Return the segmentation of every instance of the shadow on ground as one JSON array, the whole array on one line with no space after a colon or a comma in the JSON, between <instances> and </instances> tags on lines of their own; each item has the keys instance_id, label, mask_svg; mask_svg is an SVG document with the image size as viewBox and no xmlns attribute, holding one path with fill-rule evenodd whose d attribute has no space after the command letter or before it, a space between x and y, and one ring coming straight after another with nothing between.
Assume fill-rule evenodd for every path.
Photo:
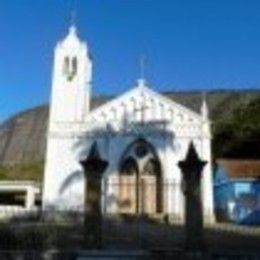
<instances>
[{"instance_id":1,"label":"shadow on ground","mask_svg":"<svg viewBox=\"0 0 260 260\"><path fill-rule=\"evenodd\" d=\"M75 259L70 255L76 252L84 251L85 247L82 216L76 215L62 215L56 214L49 218L22 219L18 219L0 224L0 249L2 253L0 259ZM102 239L103 249L112 251L125 250L129 252L135 252L139 250L143 252L152 252L153 259L163 259L160 257L167 259L167 254L175 255L175 259L179 259L180 255L183 251L185 240L184 228L181 223L170 224L160 219L153 219L146 216L141 217L125 216L106 216L103 220L103 235ZM205 244L206 252L211 255L213 259L260 259L260 227L252 227L240 226L229 224L218 224L211 226L206 226L204 232ZM58 253L65 252L68 258L63 255L62 258L46 258L46 254L51 252ZM20 253L20 258L10 257ZM142 258L133 258L136 259L144 259ZM184 257L188 259L195 259Z\"/></svg>"}]
</instances>

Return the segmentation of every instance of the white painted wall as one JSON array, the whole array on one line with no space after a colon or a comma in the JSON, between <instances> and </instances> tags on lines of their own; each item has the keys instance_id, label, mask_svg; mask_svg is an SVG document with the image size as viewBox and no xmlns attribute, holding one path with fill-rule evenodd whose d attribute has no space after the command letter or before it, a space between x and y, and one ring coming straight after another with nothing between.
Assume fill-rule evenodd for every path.
<instances>
[{"instance_id":1,"label":"white painted wall","mask_svg":"<svg viewBox=\"0 0 260 260\"><path fill-rule=\"evenodd\" d=\"M83 204L84 184L83 174L79 161L88 155L89 148L94 141L98 141L101 156L109 161L109 166L105 173L106 178L110 178L110 182L117 177L119 162L126 148L137 138L142 136L156 148L158 156L161 161L165 182L170 182L177 185L175 189L170 188L165 191L165 212L173 214L182 219L184 215L184 198L180 187L181 179L181 172L176 163L185 158L190 141L194 141L197 150L201 158L209 162L204 171L202 195L205 220L210 221L214 220L213 208L210 141L210 123L205 115L207 111L204 104L203 115L198 114L166 98L147 87L143 80L138 82L137 86L117 98L90 112L89 107L91 75L92 64L85 45L79 41L74 29L71 29L64 41L57 45L55 53L54 78L53 80L49 130L47 138L47 148L43 195L43 206L46 210L49 207L69 209L82 208ZM73 80L68 82L61 72L64 56L77 55L79 62L80 69ZM117 209L114 201L108 203L109 199L115 196L116 192L113 187L108 187L103 196L103 210L107 212L113 212ZM72 181L64 190L64 185L68 180ZM146 123L144 127L140 127L140 122ZM146 126L152 122L153 127ZM168 122L164 125L157 122ZM77 177L72 178L75 172ZM141 111L143 105L143 115ZM158 124L160 129L158 133Z\"/></svg>"}]
</instances>

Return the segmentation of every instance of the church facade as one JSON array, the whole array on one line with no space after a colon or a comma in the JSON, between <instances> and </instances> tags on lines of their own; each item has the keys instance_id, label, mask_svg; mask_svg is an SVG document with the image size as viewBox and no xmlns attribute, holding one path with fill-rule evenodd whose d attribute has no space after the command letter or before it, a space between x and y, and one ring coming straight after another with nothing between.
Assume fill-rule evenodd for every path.
<instances>
[{"instance_id":1,"label":"church facade","mask_svg":"<svg viewBox=\"0 0 260 260\"><path fill-rule=\"evenodd\" d=\"M202 178L202 201L205 222L213 222L214 218L212 172L211 167L211 134L206 103L202 101L201 113L195 112L158 93L150 88L143 79L139 79L134 87L127 92L91 110L90 106L92 85L92 63L87 45L79 39L75 26L71 26L65 39L58 43L55 50L52 89L48 130L43 192L43 209L72 210L82 210L84 206L84 176L80 161L86 158L93 143L97 143L102 158L108 160L109 164L104 174L102 196L102 209L104 213L145 214L167 214L172 215L180 220L184 220L184 198L182 192L181 173L177 163L185 158L189 142L193 142L200 157L208 162L203 171Z\"/></svg>"}]
</instances>

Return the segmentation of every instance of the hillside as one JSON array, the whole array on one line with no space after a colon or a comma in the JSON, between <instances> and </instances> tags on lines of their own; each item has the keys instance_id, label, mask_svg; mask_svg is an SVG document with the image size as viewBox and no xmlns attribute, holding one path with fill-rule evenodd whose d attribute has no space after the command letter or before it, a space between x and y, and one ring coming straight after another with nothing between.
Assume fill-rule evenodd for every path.
<instances>
[{"instance_id":1,"label":"hillside","mask_svg":"<svg viewBox=\"0 0 260 260\"><path fill-rule=\"evenodd\" d=\"M46 131L48 123L48 105L42 105L22 112L12 117L4 122L0 125L0 165L17 164L28 164L36 162L43 162L46 146ZM234 111L241 110L254 100L259 99L260 101L260 91L252 90L229 91L225 90L207 92L207 99L210 112L210 116L213 123L214 130L217 123L228 120L228 118L232 117ZM197 91L191 92L174 92L162 93L171 99L176 101L196 111L199 111L202 98L201 92ZM109 100L111 97L94 98L91 105L92 109Z\"/></svg>"},{"instance_id":2,"label":"hillside","mask_svg":"<svg viewBox=\"0 0 260 260\"><path fill-rule=\"evenodd\" d=\"M222 117L215 120L213 126L213 147L214 157L231 158L255 159L259 159L260 153L260 98L259 96L249 102L246 106L241 106L232 110L232 114L228 117Z\"/></svg>"}]
</instances>

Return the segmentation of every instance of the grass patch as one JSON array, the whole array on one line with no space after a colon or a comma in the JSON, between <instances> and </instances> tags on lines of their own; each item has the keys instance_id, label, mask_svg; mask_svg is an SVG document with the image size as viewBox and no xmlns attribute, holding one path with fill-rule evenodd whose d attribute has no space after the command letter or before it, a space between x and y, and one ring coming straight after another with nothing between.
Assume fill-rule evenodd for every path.
<instances>
[{"instance_id":1,"label":"grass patch","mask_svg":"<svg viewBox=\"0 0 260 260\"><path fill-rule=\"evenodd\" d=\"M36 182L42 181L43 174L44 170L44 162L42 161L36 161L38 162L33 162L20 164L4 165L0 165L0 180L27 180L38 181Z\"/></svg>"}]
</instances>

